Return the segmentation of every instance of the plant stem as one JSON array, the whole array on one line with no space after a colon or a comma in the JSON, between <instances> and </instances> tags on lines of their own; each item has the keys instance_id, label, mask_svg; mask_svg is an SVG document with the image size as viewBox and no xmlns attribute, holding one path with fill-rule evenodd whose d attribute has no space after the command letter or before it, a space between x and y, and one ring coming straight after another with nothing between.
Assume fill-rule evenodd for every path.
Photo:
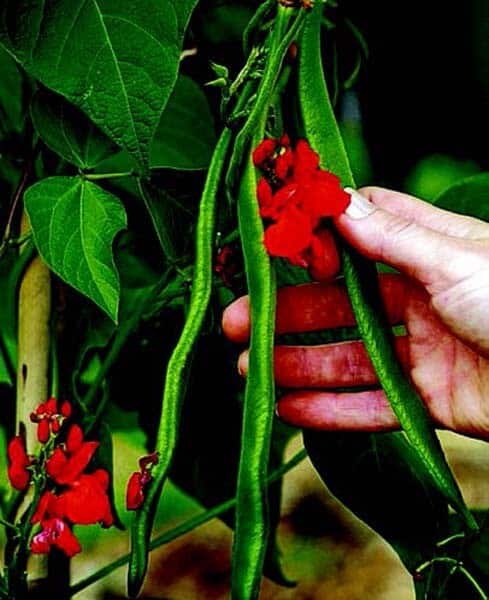
<instances>
[{"instance_id":1,"label":"plant stem","mask_svg":"<svg viewBox=\"0 0 489 600\"><path fill-rule=\"evenodd\" d=\"M83 173L83 178L89 181L95 181L109 179L114 179L135 176L136 174L132 169L131 171L125 172L111 173L91 174Z\"/></svg>"},{"instance_id":2,"label":"plant stem","mask_svg":"<svg viewBox=\"0 0 489 600\"><path fill-rule=\"evenodd\" d=\"M235 507L236 503L236 497L218 505L212 509L206 510L175 527L152 539L149 545L151 551L191 531ZM130 554L125 554L99 570L71 586L70 591L72 596L87 588L129 562ZM280 479L287 473L303 461L307 456L307 452L303 449L298 452L287 462L273 472L267 479L268 486Z\"/></svg>"},{"instance_id":3,"label":"plant stem","mask_svg":"<svg viewBox=\"0 0 489 600\"><path fill-rule=\"evenodd\" d=\"M488 597L480 585L474 577L465 567L463 563L451 557L435 557L423 563L416 568L415 572L419 574L420 573L436 563L443 563L452 565L454 570L457 570L465 576L479 595L481 599L488 600Z\"/></svg>"}]
</instances>

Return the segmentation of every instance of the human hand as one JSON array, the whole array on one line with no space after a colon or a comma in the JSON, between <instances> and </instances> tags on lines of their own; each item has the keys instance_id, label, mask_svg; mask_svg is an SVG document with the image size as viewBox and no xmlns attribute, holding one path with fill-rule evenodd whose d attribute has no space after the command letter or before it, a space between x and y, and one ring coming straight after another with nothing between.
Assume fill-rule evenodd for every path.
<instances>
[{"instance_id":1,"label":"human hand","mask_svg":"<svg viewBox=\"0 0 489 600\"><path fill-rule=\"evenodd\" d=\"M349 209L335 221L338 231L364 255L398 269L402 275L386 274L380 276L380 286L390 324L405 324L407 335L396 338L396 350L403 365L424 401L436 425L479 438L489 438L489 223L445 211L407 195L379 188L364 188L360 193L353 193ZM374 370L361 342L354 341L318 346L277 346L275 350L275 373L277 384L289 390L278 402L277 413L290 424L313 429L379 431L396 429L399 424L381 389L338 393L327 389L341 387L374 386L377 382ZM277 333L291 333L354 325L354 319L346 291L340 282L324 282L284 288L278 291L277 312ZM249 309L247 297L242 297L227 308L223 317L224 332L232 340L243 344L249 337ZM246 375L248 354L246 350L239 358L239 371Z\"/></svg>"}]
</instances>

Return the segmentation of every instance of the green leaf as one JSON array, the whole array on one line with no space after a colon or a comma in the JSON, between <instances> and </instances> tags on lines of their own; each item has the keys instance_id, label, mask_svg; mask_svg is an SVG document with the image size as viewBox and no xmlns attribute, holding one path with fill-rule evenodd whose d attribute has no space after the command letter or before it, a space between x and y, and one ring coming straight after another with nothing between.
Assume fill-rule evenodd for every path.
<instances>
[{"instance_id":1,"label":"green leaf","mask_svg":"<svg viewBox=\"0 0 489 600\"><path fill-rule=\"evenodd\" d=\"M436 542L444 538L448 529L448 511L444 498L426 478L421 470L416 468L417 464L413 450L402 433L369 434L365 433L322 433L307 430L304 434L305 446L312 461L319 474L334 495L370 526L378 532L396 549L407 568L412 571L425 560L435 554Z\"/></svg>"},{"instance_id":2,"label":"green leaf","mask_svg":"<svg viewBox=\"0 0 489 600\"><path fill-rule=\"evenodd\" d=\"M79 177L52 177L41 181L29 188L25 194L25 204L31 223L36 245L41 255L50 268L65 281L92 300L116 322L117 318L120 290L119 277L113 260L112 243L117 233L127 226L125 209L118 198L94 184Z\"/></svg>"},{"instance_id":3,"label":"green leaf","mask_svg":"<svg viewBox=\"0 0 489 600\"><path fill-rule=\"evenodd\" d=\"M438 196L433 203L441 208L477 218L489 222L489 173L482 173L464 179L447 189Z\"/></svg>"},{"instance_id":4,"label":"green leaf","mask_svg":"<svg viewBox=\"0 0 489 600\"><path fill-rule=\"evenodd\" d=\"M37 132L48 147L68 162L82 169L90 169L115 152L116 148L111 140L82 113L68 102L61 96L45 90L41 90L35 94L31 106L31 116Z\"/></svg>"},{"instance_id":5,"label":"green leaf","mask_svg":"<svg viewBox=\"0 0 489 600\"><path fill-rule=\"evenodd\" d=\"M213 118L205 95L199 86L189 77L181 76L178 80L158 126L150 149L150 164L152 168L197 169L206 169L209 165L217 139L213 125Z\"/></svg>"},{"instance_id":6,"label":"green leaf","mask_svg":"<svg viewBox=\"0 0 489 600\"><path fill-rule=\"evenodd\" d=\"M149 146L159 119L176 81L184 29L197 0L173 2L160 0L133 0L129 2L118 2L114 0L50 0L46 2L33 2L29 0L4 0L0 13L0 41L29 72L51 89L60 93L80 108L117 143L125 148L142 168L147 169L149 162Z\"/></svg>"},{"instance_id":7,"label":"green leaf","mask_svg":"<svg viewBox=\"0 0 489 600\"><path fill-rule=\"evenodd\" d=\"M183 170L196 170L208 168L216 142L216 136L213 124L213 120L207 100L200 87L191 78L184 76L180 76L162 115L150 148L150 168L167 168ZM134 166L127 152L123 152L104 162L101 166L105 172L128 171Z\"/></svg>"}]
</instances>

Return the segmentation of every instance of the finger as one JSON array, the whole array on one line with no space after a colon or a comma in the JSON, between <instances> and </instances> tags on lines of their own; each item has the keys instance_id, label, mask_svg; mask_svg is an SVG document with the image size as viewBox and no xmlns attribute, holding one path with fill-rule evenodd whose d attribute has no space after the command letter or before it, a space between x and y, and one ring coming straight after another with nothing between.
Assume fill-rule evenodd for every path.
<instances>
[{"instance_id":1,"label":"finger","mask_svg":"<svg viewBox=\"0 0 489 600\"><path fill-rule=\"evenodd\" d=\"M350 302L344 285L339 282L313 283L296 286L285 287L280 289L277 296L276 329L277 334L288 333L297 333L320 330L329 328L353 326L355 321ZM390 274L385 274L380 277L380 287L388 317L391 324L398 324L402 319L406 296L410 289L409 282L398 275ZM248 340L250 328L249 305L248 296L243 296L234 302L225 309L223 316L223 329L226 336L234 342L243 343Z\"/></svg>"},{"instance_id":2,"label":"finger","mask_svg":"<svg viewBox=\"0 0 489 600\"><path fill-rule=\"evenodd\" d=\"M336 219L337 226L342 235L363 254L372 259L383 262L396 268L417 280L432 294L436 293L465 277L477 255L466 247L470 242L441 234L410 220L382 209L371 202L354 190L349 190L352 200L345 213Z\"/></svg>"},{"instance_id":3,"label":"finger","mask_svg":"<svg viewBox=\"0 0 489 600\"><path fill-rule=\"evenodd\" d=\"M274 360L275 378L278 386L286 388L325 388L332 387L374 385L378 383L375 370L361 341L353 341L317 346L279 346L275 348ZM404 367L409 367L408 340L404 335L395 338L396 351ZM238 369L241 375L246 376L248 369L248 350L240 355L238 362Z\"/></svg>"},{"instance_id":4,"label":"finger","mask_svg":"<svg viewBox=\"0 0 489 600\"><path fill-rule=\"evenodd\" d=\"M399 429L399 423L390 406L383 391L379 390L351 393L339 393L308 391L294 392L286 395L277 403L277 413L279 417L288 423L297 427L328 431L360 431L371 432L390 431Z\"/></svg>"},{"instance_id":5,"label":"finger","mask_svg":"<svg viewBox=\"0 0 489 600\"><path fill-rule=\"evenodd\" d=\"M436 207L429 203L410 195L378 187L364 187L358 191L375 205L391 213L443 234L468 239L479 239L489 237L489 225L475 218L457 214Z\"/></svg>"}]
</instances>

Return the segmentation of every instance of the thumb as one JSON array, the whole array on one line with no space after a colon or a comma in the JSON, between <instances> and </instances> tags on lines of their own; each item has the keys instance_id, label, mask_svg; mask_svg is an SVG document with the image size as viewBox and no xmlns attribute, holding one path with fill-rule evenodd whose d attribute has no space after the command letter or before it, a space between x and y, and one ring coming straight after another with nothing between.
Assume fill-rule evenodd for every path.
<instances>
[{"instance_id":1,"label":"thumb","mask_svg":"<svg viewBox=\"0 0 489 600\"><path fill-rule=\"evenodd\" d=\"M422 284L432 293L444 288L467 273L467 262L463 260L465 253L464 242L440 233L379 207L350 187L344 190L351 195L351 202L344 213L335 220L338 230L349 243L367 257L387 264L414 278Z\"/></svg>"}]
</instances>

